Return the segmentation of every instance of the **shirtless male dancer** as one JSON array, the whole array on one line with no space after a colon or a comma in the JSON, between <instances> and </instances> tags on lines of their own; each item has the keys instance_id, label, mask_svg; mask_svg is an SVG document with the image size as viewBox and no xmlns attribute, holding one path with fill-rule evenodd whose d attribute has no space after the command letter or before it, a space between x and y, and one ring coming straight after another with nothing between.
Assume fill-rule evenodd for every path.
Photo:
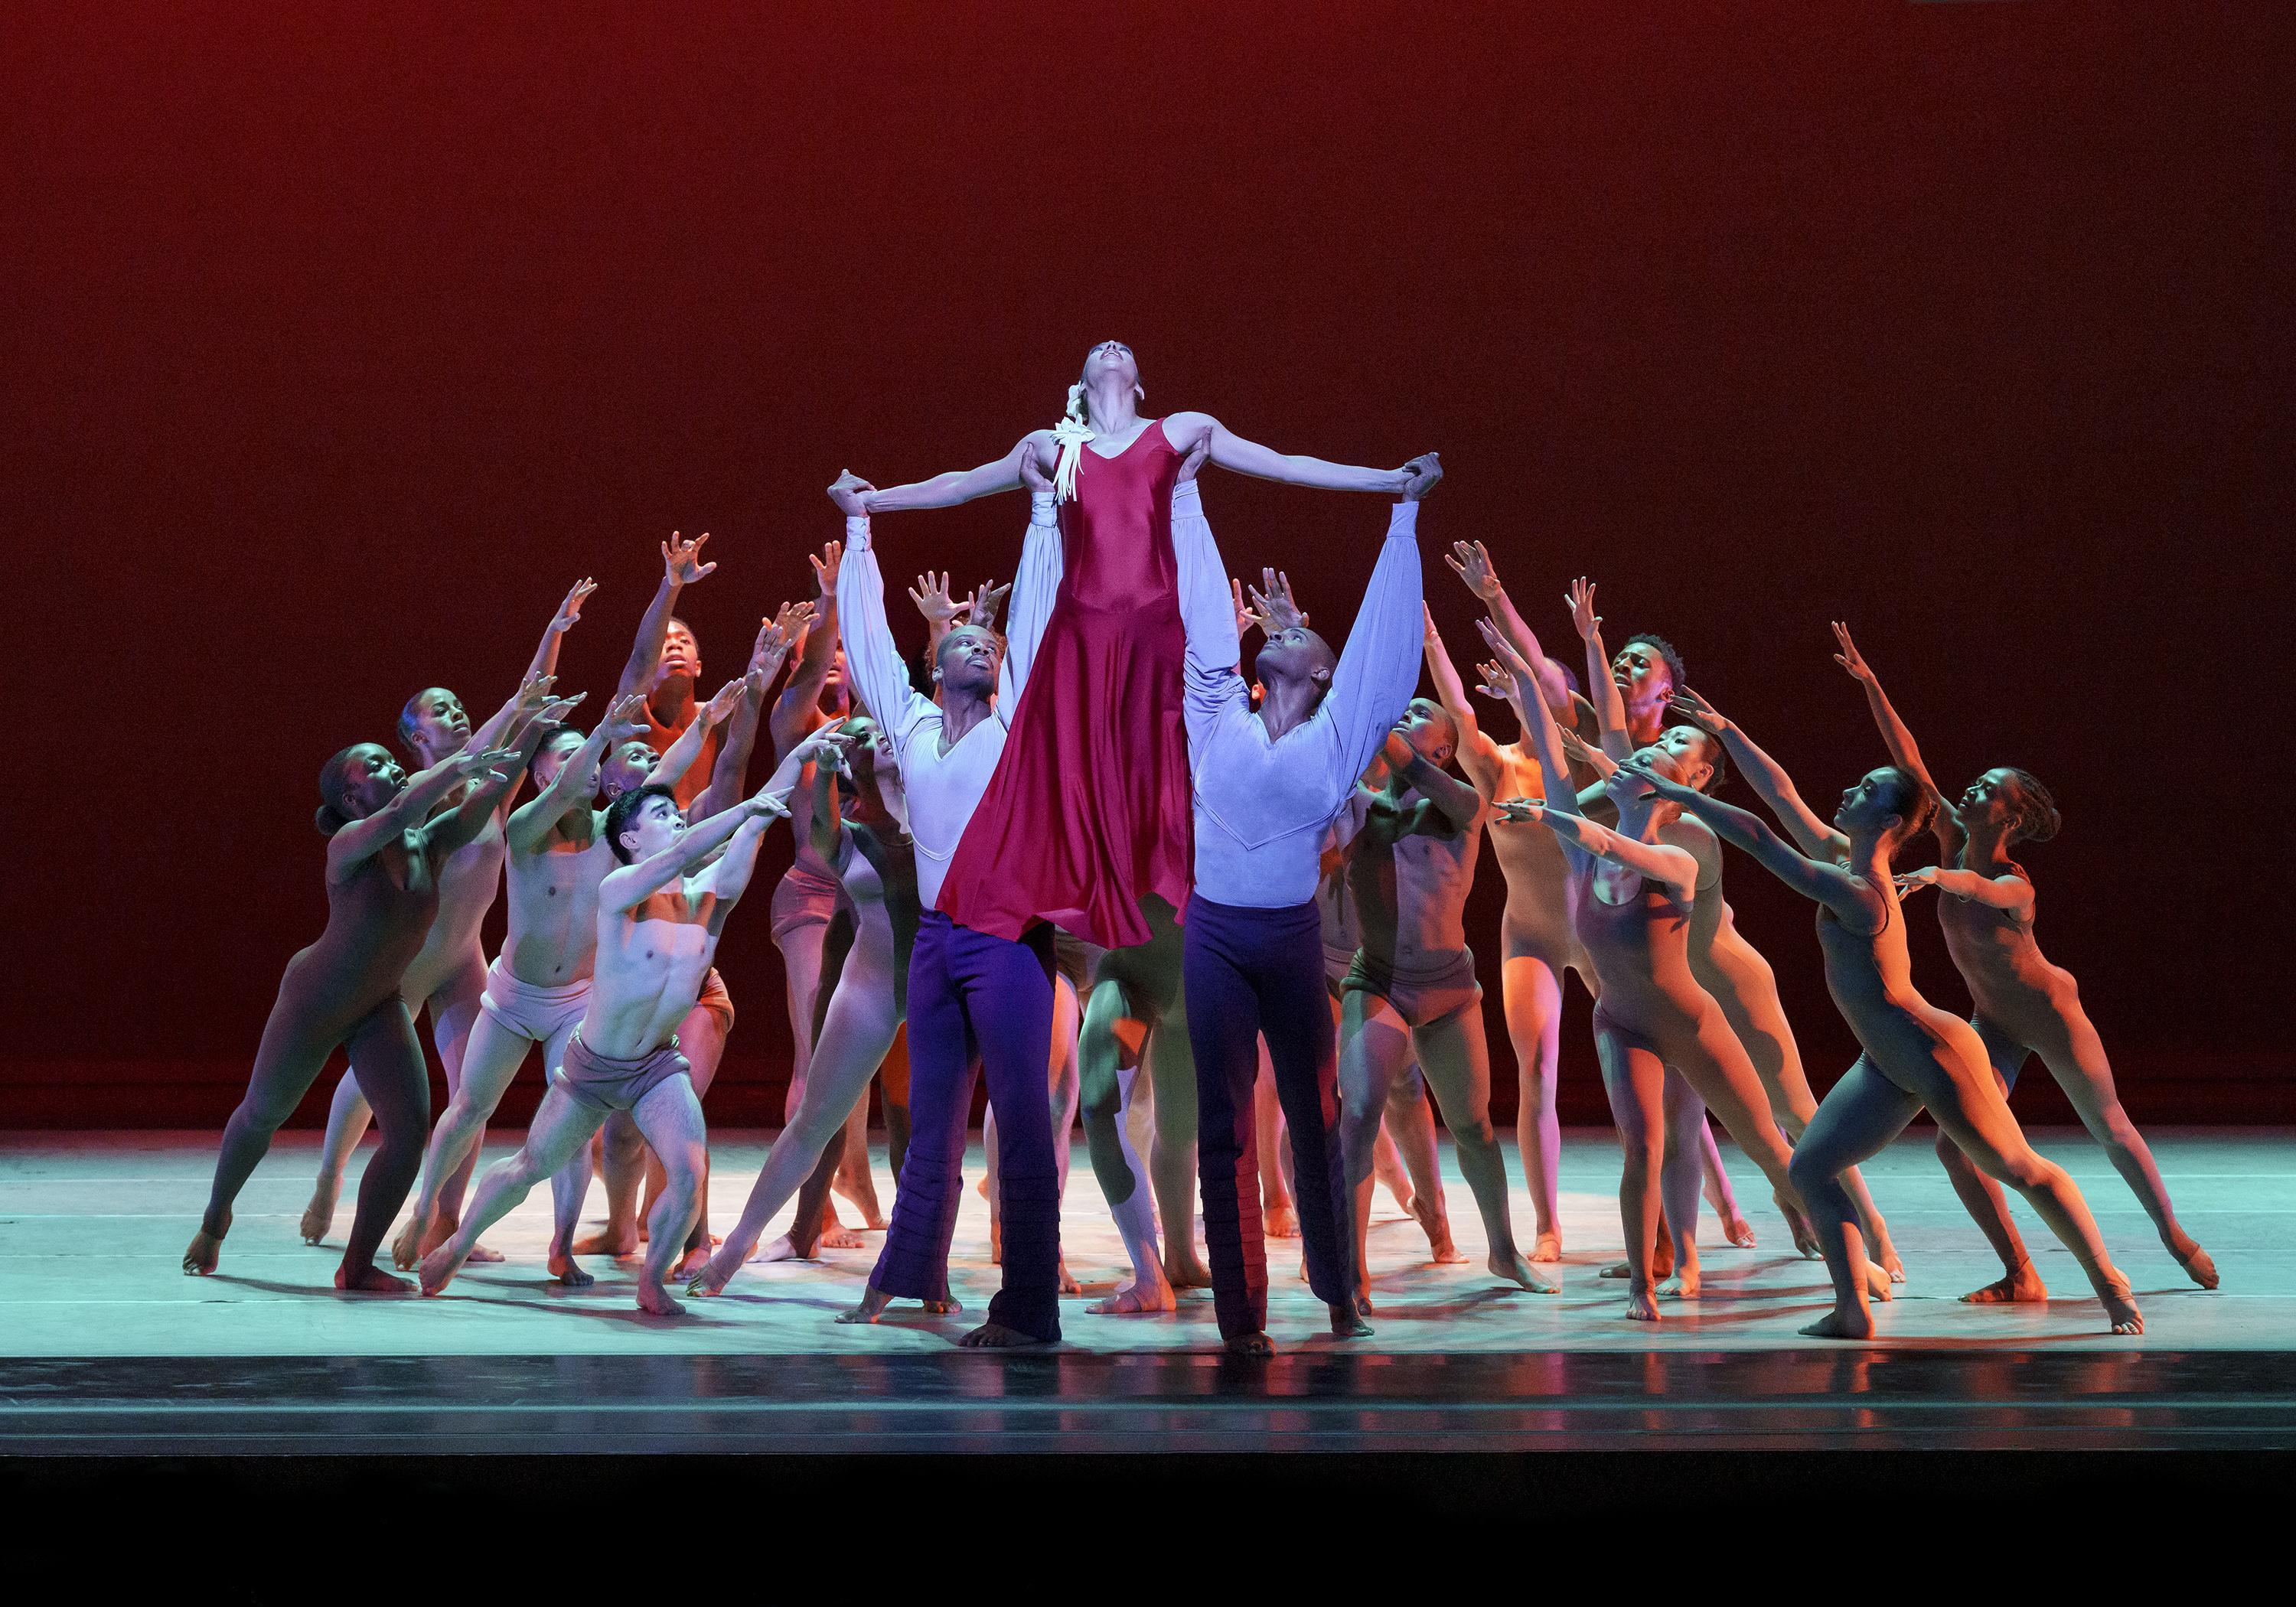
<instances>
[{"instance_id":1,"label":"shirtless male dancer","mask_svg":"<svg viewBox=\"0 0 2296 1607\"><path fill-rule=\"evenodd\" d=\"M480 1233L520 1204L536 1182L559 1172L615 1110L628 1110L669 1176L652 1214L648 1250L638 1280L637 1304L653 1316L678 1316L685 1308L668 1295L664 1280L697 1216L706 1167L706 1127L676 1031L694 1006L726 919L752 876L762 837L772 819L788 817L785 804L764 791L699 827L687 829L670 790L647 786L622 795L607 812L603 834L619 865L599 883L595 969L582 1022L568 1041L558 1078L545 1095L521 1151L488 1169L478 1182L463 1226L422 1260L421 1284L425 1296L439 1295L469 1255ZM724 853L706 870L701 864L722 848Z\"/></svg>"},{"instance_id":2,"label":"shirtless male dancer","mask_svg":"<svg viewBox=\"0 0 2296 1607\"><path fill-rule=\"evenodd\" d=\"M432 1037L451 1093L459 1087L466 1040L478 1017L487 973L480 929L502 885L504 818L525 777L520 773L497 798L496 815L441 867L438 906L421 952L407 967L401 985L412 1014L429 1013ZM502 745L512 710L531 690L546 690L554 675L560 646L595 586L587 578L573 585L543 634L517 694L474 733L461 700L446 687L430 687L411 699L400 712L398 734L402 747L423 767L433 767L457 751L481 751ZM354 1078L346 1075L334 1089L309 1203L300 1226L304 1240L316 1245L328 1234L349 1157L365 1133L372 1113ZM471 1171L467 1164L441 1187L442 1208L450 1220L457 1209ZM495 1252L481 1249L478 1259L498 1259Z\"/></svg>"},{"instance_id":3,"label":"shirtless male dancer","mask_svg":"<svg viewBox=\"0 0 2296 1607\"><path fill-rule=\"evenodd\" d=\"M1473 960L1464 939L1464 913L1480 842L1482 804L1474 789L1442 768L1456 749L1456 728L1439 704L1414 697L1385 740L1388 779L1377 791L1359 786L1349 803L1349 880L1365 942L1345 981L1340 1072L1349 1180L1355 1192L1358 1305L1369 1311L1367 1242L1373 1151L1378 1119L1394 1079L1414 1053L1454 1141L1461 1168L1485 1222L1490 1272L1538 1293L1560 1292L1560 1283L1521 1257L1513 1234L1504 1152L1496 1144L1488 1111L1488 1061Z\"/></svg>"},{"instance_id":4,"label":"shirtless male dancer","mask_svg":"<svg viewBox=\"0 0 2296 1607\"><path fill-rule=\"evenodd\" d=\"M1293 1144L1299 1222L1310 1285L1329 1308L1332 1332L1346 1339L1369 1335L1356 1300L1350 1228L1356 1212L1341 1146L1335 1054L1327 1031L1316 890L1321 840L1407 702L1415 681L1422 583L1415 539L1418 503L1441 476L1431 455L1405 490L1342 654L1301 622L1265 642L1254 667L1265 693L1256 712L1238 667L1234 611L1218 563L1183 567L1180 602L1188 623L1186 713L1194 816L1194 883L1185 916L1184 968L1194 1004L1187 1018L1202 1117L1198 1145L1217 1317L1226 1349L1239 1355L1271 1355L1254 1103L1262 1029ZM1174 500L1175 553L1193 534L1216 557L1199 497Z\"/></svg>"}]
</instances>

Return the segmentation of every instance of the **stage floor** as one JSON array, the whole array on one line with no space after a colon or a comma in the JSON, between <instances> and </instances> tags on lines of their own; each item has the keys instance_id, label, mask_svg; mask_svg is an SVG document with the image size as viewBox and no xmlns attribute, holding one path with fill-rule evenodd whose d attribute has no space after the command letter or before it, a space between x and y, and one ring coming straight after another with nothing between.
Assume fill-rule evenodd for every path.
<instances>
[{"instance_id":1,"label":"stage floor","mask_svg":"<svg viewBox=\"0 0 2296 1607\"><path fill-rule=\"evenodd\" d=\"M1381 1193L1372 1242L1376 1337L1338 1345L1297 1272L1296 1242L1271 1245L1273 1364L1221 1357L1208 1291L1185 1291L1177 1314L1095 1317L1083 1307L1114 1286L1124 1257L1078 1147L1062 1225L1068 1261L1086 1293L1062 1305L1066 1345L1056 1354L1001 1357L953 1348L994 1292L983 1201L968 1189L951 1279L972 1316L933 1319L902 1306L874 1329L832 1323L859 1295L878 1242L812 1263L750 1267L725 1296L665 1321L635 1309L627 1269L599 1260L593 1289L562 1291L543 1273L546 1190L488 1235L507 1262L471 1267L441 1300L339 1297L328 1284L336 1251L301 1245L295 1228L309 1190L314 1135L286 1134L248 1185L217 1275L186 1279L176 1266L206 1193L210 1134L17 1135L0 1143L0 1448L29 1453L236 1450L712 1450L1415 1448L1700 1445L2296 1444L2296 1130L2152 1134L2183 1219L2218 1258L2223 1289L2192 1289L2101 1154L2077 1131L2035 1136L2079 1181L2145 1308L2144 1337L2111 1337L2072 1259L2019 1208L2054 1300L2044 1308L1972 1308L1953 1298L1998 1274L1923 1142L1905 1141L1866 1168L1908 1268L1874 1346L1820 1345L1794 1332L1827 1303L1823 1267L1793 1256L1757 1173L1734 1152L1730 1169L1763 1243L1733 1250L1703 1218L1704 1298L1667 1303L1660 1324L1628 1323L1619 1286L1595 1275L1620 1255L1615 1141L1596 1129L1570 1133L1563 1152L1564 1293L1535 1297L1491 1278L1472 1199L1447 1156L1448 1208L1465 1266L1427 1265L1423 1234ZM715 1135L714 1212L730 1220L757 1170L766 1134ZM1527 1243L1531 1214L1517 1177L1516 1223Z\"/></svg>"}]
</instances>

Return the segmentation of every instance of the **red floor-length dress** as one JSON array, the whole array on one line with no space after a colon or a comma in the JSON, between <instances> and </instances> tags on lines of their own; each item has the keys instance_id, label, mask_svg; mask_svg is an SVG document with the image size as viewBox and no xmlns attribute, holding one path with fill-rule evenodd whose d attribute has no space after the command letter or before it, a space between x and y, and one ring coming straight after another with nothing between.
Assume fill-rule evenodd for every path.
<instances>
[{"instance_id":1,"label":"red floor-length dress","mask_svg":"<svg viewBox=\"0 0 2296 1607\"><path fill-rule=\"evenodd\" d=\"M1152 892L1184 910L1192 880L1192 803L1183 714L1185 642L1170 527L1170 501L1182 459L1156 421L1112 457L1082 446L1074 498L1060 508L1064 574L999 765L952 861L938 906L958 924L1013 940L1040 918L1108 947L1136 946L1151 937L1137 899Z\"/></svg>"}]
</instances>

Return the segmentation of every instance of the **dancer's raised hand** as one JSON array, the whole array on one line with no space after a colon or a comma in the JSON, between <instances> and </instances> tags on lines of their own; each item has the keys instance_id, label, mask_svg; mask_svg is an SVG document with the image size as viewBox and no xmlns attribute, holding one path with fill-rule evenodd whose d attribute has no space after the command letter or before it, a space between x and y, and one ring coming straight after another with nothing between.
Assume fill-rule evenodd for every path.
<instances>
[{"instance_id":1,"label":"dancer's raised hand","mask_svg":"<svg viewBox=\"0 0 2296 1607\"><path fill-rule=\"evenodd\" d=\"M950 591L950 575L945 570L937 577L929 570L918 576L908 594L936 637L947 629L952 623L964 615L969 603L955 597Z\"/></svg>"},{"instance_id":2,"label":"dancer's raised hand","mask_svg":"<svg viewBox=\"0 0 2296 1607\"><path fill-rule=\"evenodd\" d=\"M876 488L868 482L847 471L842 471L837 480L827 488L827 494L840 511L849 517L865 517L868 512L865 497Z\"/></svg>"},{"instance_id":3,"label":"dancer's raised hand","mask_svg":"<svg viewBox=\"0 0 2296 1607\"><path fill-rule=\"evenodd\" d=\"M552 634L563 635L578 621L582 606L597 586L594 579L586 577L573 585L547 628Z\"/></svg>"},{"instance_id":4,"label":"dancer's raised hand","mask_svg":"<svg viewBox=\"0 0 2296 1607\"><path fill-rule=\"evenodd\" d=\"M701 548L710 536L707 532L689 542L683 539L678 532L673 531L671 538L661 545L666 578L679 586L693 584L713 572L717 566L714 562L703 563L699 556Z\"/></svg>"},{"instance_id":5,"label":"dancer's raised hand","mask_svg":"<svg viewBox=\"0 0 2296 1607\"><path fill-rule=\"evenodd\" d=\"M785 788L777 791L770 790L769 783L741 805L749 816L790 818L791 812L787 800L791 789Z\"/></svg>"},{"instance_id":6,"label":"dancer's raised hand","mask_svg":"<svg viewBox=\"0 0 2296 1607\"><path fill-rule=\"evenodd\" d=\"M1898 893L1902 896L1925 887L1938 886L1939 867L1932 865L1896 873L1893 879Z\"/></svg>"},{"instance_id":7,"label":"dancer's raised hand","mask_svg":"<svg viewBox=\"0 0 2296 1607\"><path fill-rule=\"evenodd\" d=\"M1597 775L1606 779L1617 767L1617 763L1597 747L1588 743L1574 729L1558 726L1558 734L1566 757L1590 768Z\"/></svg>"},{"instance_id":8,"label":"dancer's raised hand","mask_svg":"<svg viewBox=\"0 0 2296 1607\"><path fill-rule=\"evenodd\" d=\"M1720 738L1732 724L1701 694L1687 686L1679 686L1669 700L1668 708L1669 712L1709 735Z\"/></svg>"},{"instance_id":9,"label":"dancer's raised hand","mask_svg":"<svg viewBox=\"0 0 2296 1607\"><path fill-rule=\"evenodd\" d=\"M631 693L619 697L610 706L603 721L606 747L609 750L640 735L646 727L642 717L646 703L643 693Z\"/></svg>"},{"instance_id":10,"label":"dancer's raised hand","mask_svg":"<svg viewBox=\"0 0 2296 1607\"><path fill-rule=\"evenodd\" d=\"M1453 542L1451 553L1444 555L1443 561L1462 580L1472 593L1487 604L1495 603L1504 591L1483 543L1478 540L1471 544L1464 541Z\"/></svg>"},{"instance_id":11,"label":"dancer's raised hand","mask_svg":"<svg viewBox=\"0 0 2296 1607\"><path fill-rule=\"evenodd\" d=\"M1240 639L1259 623L1258 617L1245 599L1242 584L1240 579L1231 578L1231 593L1237 635Z\"/></svg>"},{"instance_id":12,"label":"dancer's raised hand","mask_svg":"<svg viewBox=\"0 0 2296 1607\"><path fill-rule=\"evenodd\" d=\"M1308 620L1308 613L1296 603L1287 575L1272 568L1263 567L1261 586L1252 589L1250 594L1255 612L1267 634L1272 636L1295 626L1306 626Z\"/></svg>"},{"instance_id":13,"label":"dancer's raised hand","mask_svg":"<svg viewBox=\"0 0 2296 1607\"><path fill-rule=\"evenodd\" d=\"M1665 801L1677 802L1696 799L1700 796L1694 790L1660 775L1640 761L1629 759L1618 764L1616 774L1640 783L1649 791Z\"/></svg>"},{"instance_id":14,"label":"dancer's raised hand","mask_svg":"<svg viewBox=\"0 0 2296 1607\"><path fill-rule=\"evenodd\" d=\"M1591 641L1599 635L1603 619L1595 611L1595 586L1582 577L1573 580L1567 601L1571 611L1574 627L1582 641Z\"/></svg>"},{"instance_id":15,"label":"dancer's raised hand","mask_svg":"<svg viewBox=\"0 0 2296 1607\"><path fill-rule=\"evenodd\" d=\"M1840 650L1833 656L1834 661L1859 683L1872 685L1877 678L1858 651L1845 623L1833 620L1831 627Z\"/></svg>"},{"instance_id":16,"label":"dancer's raised hand","mask_svg":"<svg viewBox=\"0 0 2296 1607\"><path fill-rule=\"evenodd\" d=\"M991 580L985 580L970 594L964 605L968 623L988 629L995 629L1003 606L1012 589L1010 583L1000 586Z\"/></svg>"},{"instance_id":17,"label":"dancer's raised hand","mask_svg":"<svg viewBox=\"0 0 2296 1607\"><path fill-rule=\"evenodd\" d=\"M808 553L808 561L815 572L819 597L825 603L833 601L841 562L842 543L833 540L824 544L818 558Z\"/></svg>"},{"instance_id":18,"label":"dancer's raised hand","mask_svg":"<svg viewBox=\"0 0 2296 1607\"><path fill-rule=\"evenodd\" d=\"M1421 500L1431 491L1443 476L1438 453L1429 452L1409 460L1404 466L1403 472L1407 476L1400 493L1407 502Z\"/></svg>"}]
</instances>

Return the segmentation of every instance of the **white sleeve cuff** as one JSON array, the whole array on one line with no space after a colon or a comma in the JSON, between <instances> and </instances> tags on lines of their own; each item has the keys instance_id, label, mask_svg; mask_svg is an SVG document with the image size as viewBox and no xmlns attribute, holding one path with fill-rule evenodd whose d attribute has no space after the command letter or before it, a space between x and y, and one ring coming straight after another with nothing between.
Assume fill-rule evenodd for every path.
<instances>
[{"instance_id":1,"label":"white sleeve cuff","mask_svg":"<svg viewBox=\"0 0 2296 1607\"><path fill-rule=\"evenodd\" d=\"M1181 511L1184 504L1191 504L1189 511L1201 512L1200 482L1195 479L1176 483L1172 495L1172 502L1175 512Z\"/></svg>"},{"instance_id":2,"label":"white sleeve cuff","mask_svg":"<svg viewBox=\"0 0 2296 1607\"><path fill-rule=\"evenodd\" d=\"M847 545L857 549L866 549L870 544L870 519L865 515L848 516L845 521Z\"/></svg>"},{"instance_id":3,"label":"white sleeve cuff","mask_svg":"<svg viewBox=\"0 0 2296 1607\"><path fill-rule=\"evenodd\" d=\"M1416 519L1421 504L1414 499L1397 503L1392 513L1388 536L1391 537L1411 538L1415 537Z\"/></svg>"},{"instance_id":4,"label":"white sleeve cuff","mask_svg":"<svg viewBox=\"0 0 2296 1607\"><path fill-rule=\"evenodd\" d=\"M1053 492L1031 492L1031 523L1049 525L1057 523L1057 496Z\"/></svg>"}]
</instances>

